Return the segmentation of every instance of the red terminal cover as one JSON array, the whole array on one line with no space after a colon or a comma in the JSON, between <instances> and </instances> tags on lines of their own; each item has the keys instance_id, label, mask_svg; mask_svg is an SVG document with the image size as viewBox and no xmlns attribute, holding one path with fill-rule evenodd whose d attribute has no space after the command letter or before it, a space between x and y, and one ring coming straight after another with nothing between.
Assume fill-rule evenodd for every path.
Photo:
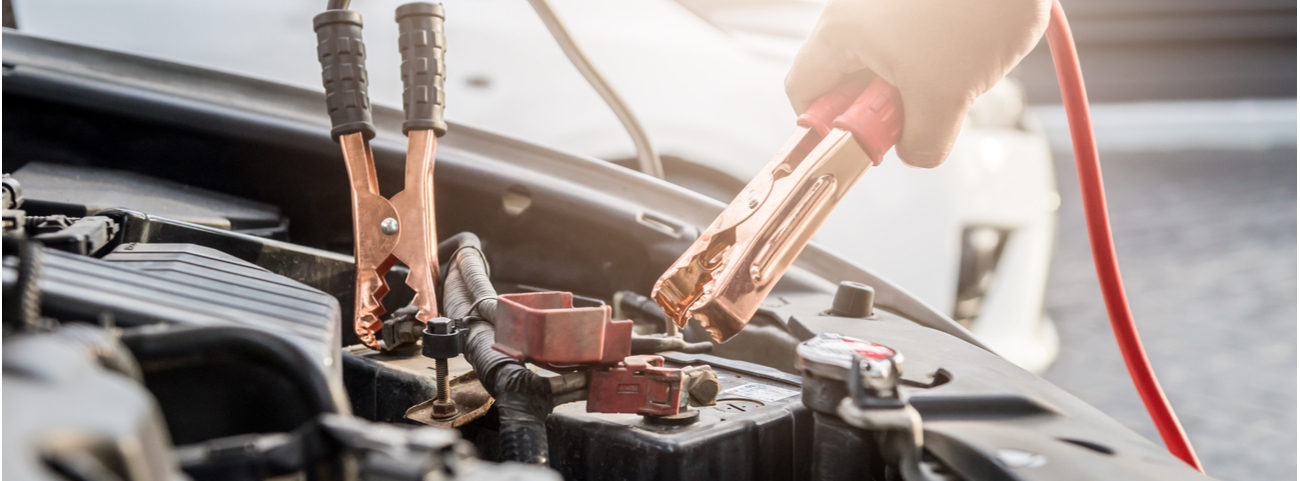
<instances>
[{"instance_id":1,"label":"red terminal cover","mask_svg":"<svg viewBox=\"0 0 1300 481\"><path fill-rule=\"evenodd\" d=\"M629 356L619 366L592 369L586 412L611 413L636 413L650 415L672 415L679 414L681 407L688 405L683 389L683 377L680 369L663 367L664 361L661 356Z\"/></svg>"},{"instance_id":2,"label":"red terminal cover","mask_svg":"<svg viewBox=\"0 0 1300 481\"><path fill-rule=\"evenodd\" d=\"M895 145L901 133L903 122L901 103L898 91L884 79L877 77L861 93L850 107L834 120L832 125L851 133L865 152L871 157L874 165L879 165L883 159L884 154Z\"/></svg>"},{"instance_id":3,"label":"red terminal cover","mask_svg":"<svg viewBox=\"0 0 1300 481\"><path fill-rule=\"evenodd\" d=\"M611 308L607 306L573 308L573 295L569 292L536 292L499 295L497 306L496 341L493 348L517 360L551 364L569 364L590 363L615 365L630 355L633 320L611 321Z\"/></svg>"}]
</instances>

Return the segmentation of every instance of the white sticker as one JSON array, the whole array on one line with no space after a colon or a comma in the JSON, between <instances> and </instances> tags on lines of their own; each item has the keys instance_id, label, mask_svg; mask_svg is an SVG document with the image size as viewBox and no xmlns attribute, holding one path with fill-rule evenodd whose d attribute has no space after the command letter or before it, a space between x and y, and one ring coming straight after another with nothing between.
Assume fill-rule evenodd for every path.
<instances>
[{"instance_id":1,"label":"white sticker","mask_svg":"<svg viewBox=\"0 0 1300 481\"><path fill-rule=\"evenodd\" d=\"M769 385L754 383L750 383L728 389L719 394L718 399L735 398L739 398L750 399L765 402L772 402L784 399L800 394L800 391L782 388Z\"/></svg>"}]
</instances>

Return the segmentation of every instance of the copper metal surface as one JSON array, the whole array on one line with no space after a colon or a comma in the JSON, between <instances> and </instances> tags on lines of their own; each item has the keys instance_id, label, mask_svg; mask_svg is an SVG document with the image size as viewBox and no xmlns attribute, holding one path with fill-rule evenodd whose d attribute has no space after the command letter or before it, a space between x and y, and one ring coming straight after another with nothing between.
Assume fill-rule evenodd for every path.
<instances>
[{"instance_id":1,"label":"copper metal surface","mask_svg":"<svg viewBox=\"0 0 1300 481\"><path fill-rule=\"evenodd\" d=\"M372 348L383 349L374 334L383 326L380 317L385 311L380 301L389 290L383 276L399 259L411 270L405 282L416 292L412 303L420 308L416 318L425 322L437 316L436 279L438 268L437 263L432 174L436 137L430 130L411 130L409 136L404 190L389 200L379 194L372 152L368 143L360 133L342 135L340 140L351 184L355 255L357 268L354 319L354 330L363 343ZM391 234L385 233L382 224L388 219L396 219L397 231Z\"/></svg>"},{"instance_id":2,"label":"copper metal surface","mask_svg":"<svg viewBox=\"0 0 1300 481\"><path fill-rule=\"evenodd\" d=\"M799 128L763 170L730 204L715 221L654 285L652 296L678 326L684 327L691 318L697 318L716 341L725 341L740 331L754 314L762 302L843 196L872 165L872 160L849 132L836 128L812 148L808 147L818 136L807 128Z\"/></svg>"},{"instance_id":3,"label":"copper metal surface","mask_svg":"<svg viewBox=\"0 0 1300 481\"><path fill-rule=\"evenodd\" d=\"M396 237L400 238L392 253L410 269L406 282L416 293L411 303L419 307L416 318L425 322L437 317L436 283L439 270L436 250L437 244L434 203L433 167L437 138L432 130L410 130L409 135L404 190L394 195L391 201L399 216L400 229Z\"/></svg>"}]
</instances>

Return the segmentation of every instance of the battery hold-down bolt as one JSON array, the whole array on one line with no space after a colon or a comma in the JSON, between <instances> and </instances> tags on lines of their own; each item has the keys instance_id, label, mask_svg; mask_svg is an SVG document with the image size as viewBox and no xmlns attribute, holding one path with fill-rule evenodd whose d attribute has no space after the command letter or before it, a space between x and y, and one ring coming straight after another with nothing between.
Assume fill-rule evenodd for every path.
<instances>
[{"instance_id":1,"label":"battery hold-down bolt","mask_svg":"<svg viewBox=\"0 0 1300 481\"><path fill-rule=\"evenodd\" d=\"M445 419L453 417L458 414L457 406L451 396L450 383L448 377L448 359L461 355L460 342L461 334L464 330L457 327L454 320L446 318L435 318L428 322L422 334L422 354L426 357L433 358L435 362L437 391L436 396L432 403L430 416L435 419Z\"/></svg>"}]
</instances>

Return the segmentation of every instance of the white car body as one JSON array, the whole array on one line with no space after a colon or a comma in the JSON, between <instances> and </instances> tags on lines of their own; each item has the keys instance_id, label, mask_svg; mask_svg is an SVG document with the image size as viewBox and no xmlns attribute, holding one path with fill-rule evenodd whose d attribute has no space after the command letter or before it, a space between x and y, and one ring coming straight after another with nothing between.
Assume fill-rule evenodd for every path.
<instances>
[{"instance_id":1,"label":"white car body","mask_svg":"<svg viewBox=\"0 0 1300 481\"><path fill-rule=\"evenodd\" d=\"M986 226L1006 233L1005 246L970 327L977 337L1006 358L1031 371L1044 372L1057 355L1056 329L1044 315L1043 299L1055 234L1057 195L1049 145L1042 132L1024 128L1023 97L1016 85L1004 81L978 101L947 163L933 170L908 169L892 155L848 194L814 239L897 283L944 312L954 312L965 229ZM670 0L555 0L554 5L579 44L634 110L661 155L716 170L740 185L755 175L793 130L795 116L784 95L783 80L797 46L797 34L771 34L744 25L779 25L791 32L807 31L817 13L815 4L738 4L701 11ZM611 111L569 63L525 0L447 0L447 117L549 146L606 159L633 159L633 145ZM145 55L321 90L311 18L324 8L325 0L291 2L247 0L214 2L60 0L18 1L13 5L20 30L37 35ZM351 8L364 14L372 103L400 106L401 87L393 12L399 1L355 0Z\"/></svg>"}]
</instances>

